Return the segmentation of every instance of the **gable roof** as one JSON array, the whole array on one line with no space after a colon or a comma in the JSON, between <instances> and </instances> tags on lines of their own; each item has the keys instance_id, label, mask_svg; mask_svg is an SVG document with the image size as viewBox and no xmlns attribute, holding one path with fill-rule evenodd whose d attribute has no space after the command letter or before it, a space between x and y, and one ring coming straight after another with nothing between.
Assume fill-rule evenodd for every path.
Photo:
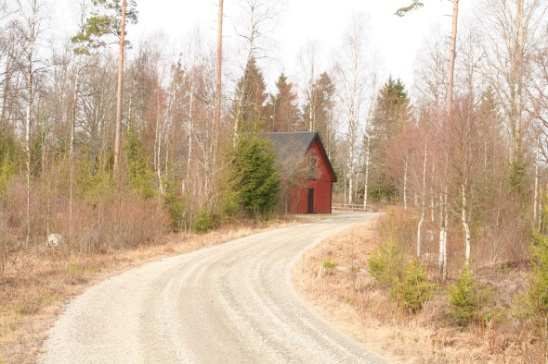
<instances>
[{"instance_id":1,"label":"gable roof","mask_svg":"<svg viewBox=\"0 0 548 364\"><path fill-rule=\"evenodd\" d=\"M263 136L272 143L272 145L277 157L280 161L286 161L296 157L300 157L304 158L309 149L314 142L317 142L319 146L324 159L326 160L328 168L333 177L333 181L337 182L337 177L318 133L316 132L274 132L270 133L264 133Z\"/></svg>"}]
</instances>

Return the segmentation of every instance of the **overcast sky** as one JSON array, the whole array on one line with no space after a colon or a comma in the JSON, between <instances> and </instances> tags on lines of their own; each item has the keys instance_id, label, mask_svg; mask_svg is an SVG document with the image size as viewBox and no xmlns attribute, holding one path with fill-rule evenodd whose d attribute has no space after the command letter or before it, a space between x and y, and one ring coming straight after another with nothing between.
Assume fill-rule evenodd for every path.
<instances>
[{"instance_id":1,"label":"overcast sky","mask_svg":"<svg viewBox=\"0 0 548 364\"><path fill-rule=\"evenodd\" d=\"M311 42L317 43L318 48L318 62L321 68L328 68L336 59L345 33L353 16L360 14L367 20L368 49L375 61L375 65L381 81L390 75L403 79L408 86L412 85L416 57L427 38L447 33L450 13L450 2L441 0L427 0L424 8L403 18L394 15L395 10L402 5L408 4L409 0L283 0L269 45L268 60L261 64L270 85L282 70L291 77L298 78L300 70L298 56L303 47ZM213 44L216 28L217 0L137 0L139 9L139 23L130 29L130 38L134 43L161 32L167 39L164 43L167 52L174 52L188 42L189 34L199 29L206 42ZM77 17L79 0L53 0L49 6L52 17L52 29L61 37L74 31ZM225 40L229 48L226 53L229 63L241 62L237 58L242 58L234 50L239 41L235 28L242 23L240 0L225 0L226 23ZM470 1L464 1L463 13L467 11Z\"/></svg>"}]
</instances>

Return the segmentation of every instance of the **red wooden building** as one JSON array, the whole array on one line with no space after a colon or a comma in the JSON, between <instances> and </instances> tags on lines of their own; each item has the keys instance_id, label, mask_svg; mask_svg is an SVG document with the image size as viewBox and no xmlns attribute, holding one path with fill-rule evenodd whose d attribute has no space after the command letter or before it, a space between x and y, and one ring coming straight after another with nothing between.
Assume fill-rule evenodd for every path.
<instances>
[{"instance_id":1,"label":"red wooden building","mask_svg":"<svg viewBox=\"0 0 548 364\"><path fill-rule=\"evenodd\" d=\"M337 181L337 177L318 133L310 132L279 132L265 134L266 138L271 141L276 155L281 174L287 188L285 192L286 210L290 213L300 214L313 213L328 214L332 212L332 195L333 183Z\"/></svg>"}]
</instances>

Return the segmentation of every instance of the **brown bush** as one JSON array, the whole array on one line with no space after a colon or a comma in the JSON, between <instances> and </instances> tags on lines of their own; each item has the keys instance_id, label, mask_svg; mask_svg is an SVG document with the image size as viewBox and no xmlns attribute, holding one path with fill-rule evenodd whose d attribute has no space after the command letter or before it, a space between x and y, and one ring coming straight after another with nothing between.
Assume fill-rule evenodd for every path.
<instances>
[{"instance_id":1,"label":"brown bush","mask_svg":"<svg viewBox=\"0 0 548 364\"><path fill-rule=\"evenodd\" d=\"M147 199L132 191L108 191L92 201L75 194L73 202L73 210L72 225L69 220L69 199L65 186L51 182L32 183L31 214L31 247L45 247L48 234L54 233L63 236L64 243L61 248L66 253L74 252L95 253L153 242L169 231L170 221L161 201L157 198ZM0 229L2 233L0 249L0 270L9 251L20 249L26 235L26 192L24 183L20 180L15 180L9 187L4 200L0 202Z\"/></svg>"}]
</instances>

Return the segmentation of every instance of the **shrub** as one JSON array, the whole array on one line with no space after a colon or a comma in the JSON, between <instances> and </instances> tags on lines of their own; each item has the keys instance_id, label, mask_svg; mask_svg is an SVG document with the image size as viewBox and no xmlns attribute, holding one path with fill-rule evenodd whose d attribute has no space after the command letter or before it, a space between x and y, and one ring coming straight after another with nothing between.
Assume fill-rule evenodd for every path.
<instances>
[{"instance_id":1,"label":"shrub","mask_svg":"<svg viewBox=\"0 0 548 364\"><path fill-rule=\"evenodd\" d=\"M337 265L335 262L328 260L326 260L322 262L322 267L327 271L335 269Z\"/></svg>"},{"instance_id":2,"label":"shrub","mask_svg":"<svg viewBox=\"0 0 548 364\"><path fill-rule=\"evenodd\" d=\"M127 143L125 147L126 151L128 174L129 181L133 189L141 194L145 198L150 198L154 197L155 193L154 173L148 165L145 149L142 143L133 130L129 130L127 137Z\"/></svg>"},{"instance_id":3,"label":"shrub","mask_svg":"<svg viewBox=\"0 0 548 364\"><path fill-rule=\"evenodd\" d=\"M177 194L172 184L168 184L166 187L166 192L164 198L164 203L168 211L170 217L171 223L171 227L173 231L178 232L182 230L184 223L185 211L185 207L181 198Z\"/></svg>"},{"instance_id":4,"label":"shrub","mask_svg":"<svg viewBox=\"0 0 548 364\"><path fill-rule=\"evenodd\" d=\"M449 290L450 312L450 317L460 326L467 326L477 315L480 305L478 285L474 278L472 273L468 267L465 267L455 285L451 286Z\"/></svg>"},{"instance_id":5,"label":"shrub","mask_svg":"<svg viewBox=\"0 0 548 364\"><path fill-rule=\"evenodd\" d=\"M252 136L240 138L232 160L231 180L230 184L235 200L242 211L251 217L264 216L273 211L277 203L280 186L280 182L278 174L275 168L275 158L271 147L268 142L259 138Z\"/></svg>"},{"instance_id":6,"label":"shrub","mask_svg":"<svg viewBox=\"0 0 548 364\"><path fill-rule=\"evenodd\" d=\"M391 294L396 300L401 308L410 313L415 313L422 309L423 305L431 298L433 292L434 286L428 279L427 275L424 269L418 261L414 260L406 265L401 279L393 286Z\"/></svg>"},{"instance_id":7,"label":"shrub","mask_svg":"<svg viewBox=\"0 0 548 364\"><path fill-rule=\"evenodd\" d=\"M15 175L17 166L17 160L20 153L21 153L16 143L14 137L2 131L0 131L0 198L6 193L7 186L11 178Z\"/></svg>"},{"instance_id":8,"label":"shrub","mask_svg":"<svg viewBox=\"0 0 548 364\"><path fill-rule=\"evenodd\" d=\"M218 224L217 219L211 212L206 209L202 209L198 214L192 226L193 230L199 233L205 233L210 231L217 227Z\"/></svg>"},{"instance_id":9,"label":"shrub","mask_svg":"<svg viewBox=\"0 0 548 364\"><path fill-rule=\"evenodd\" d=\"M398 280L401 275L404 262L404 255L398 244L392 240L390 240L380 245L372 254L368 261L368 271L375 280L382 285L387 286L391 286Z\"/></svg>"},{"instance_id":10,"label":"shrub","mask_svg":"<svg viewBox=\"0 0 548 364\"><path fill-rule=\"evenodd\" d=\"M535 239L532 250L532 274L530 284L530 290L529 295L532 307L534 311L543 317L548 317L548 235L543 234L539 234Z\"/></svg>"}]
</instances>

